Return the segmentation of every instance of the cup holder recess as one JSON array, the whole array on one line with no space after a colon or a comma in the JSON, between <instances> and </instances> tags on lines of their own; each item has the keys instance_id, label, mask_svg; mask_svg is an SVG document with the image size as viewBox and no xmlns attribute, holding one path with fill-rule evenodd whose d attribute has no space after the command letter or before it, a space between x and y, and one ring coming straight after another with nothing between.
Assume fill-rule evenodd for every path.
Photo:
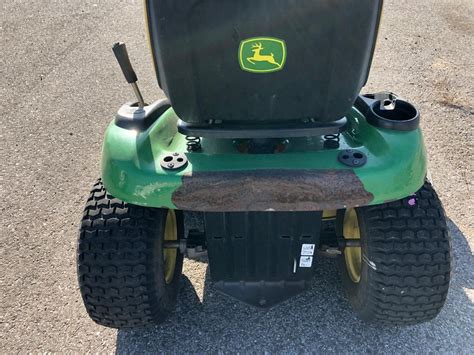
<instances>
[{"instance_id":1,"label":"cup holder recess","mask_svg":"<svg viewBox=\"0 0 474 355\"><path fill-rule=\"evenodd\" d=\"M395 94L389 93L383 94L374 94L361 96L359 101L359 107L361 104L366 107L361 110L370 124L378 128L402 131L410 131L415 130L419 127L420 119L420 115L416 107L408 102L398 98Z\"/></svg>"}]
</instances>

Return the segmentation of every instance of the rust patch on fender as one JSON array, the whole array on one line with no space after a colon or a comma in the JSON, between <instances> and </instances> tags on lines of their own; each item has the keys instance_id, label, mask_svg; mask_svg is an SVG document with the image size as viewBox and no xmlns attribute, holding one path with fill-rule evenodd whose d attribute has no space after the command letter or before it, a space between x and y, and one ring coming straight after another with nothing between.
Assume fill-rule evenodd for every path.
<instances>
[{"instance_id":1,"label":"rust patch on fender","mask_svg":"<svg viewBox=\"0 0 474 355\"><path fill-rule=\"evenodd\" d=\"M373 194L367 191L353 170L346 169L342 170L269 170L218 172L195 172L182 178L183 185L173 193L172 200L178 209L211 212L264 211L317 211L367 205L373 200Z\"/></svg>"}]
</instances>

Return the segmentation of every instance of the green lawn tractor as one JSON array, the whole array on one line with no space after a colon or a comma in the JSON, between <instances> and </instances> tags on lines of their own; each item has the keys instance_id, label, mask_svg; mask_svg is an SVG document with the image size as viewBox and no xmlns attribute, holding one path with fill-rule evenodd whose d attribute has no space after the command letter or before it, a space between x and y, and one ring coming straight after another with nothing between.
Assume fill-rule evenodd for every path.
<instances>
[{"instance_id":1,"label":"green lawn tractor","mask_svg":"<svg viewBox=\"0 0 474 355\"><path fill-rule=\"evenodd\" d=\"M354 310L364 321L403 325L420 323L436 318L445 303L451 275L451 247L444 210L427 176L427 160L416 107L390 92L361 95L372 61L382 10L382 0L145 0L150 45L158 81L167 98L146 104L141 94L123 42L112 47L128 83L132 84L137 100L122 106L106 131L102 155L102 177L93 188L83 213L78 246L78 271L80 288L87 312L96 323L115 328L137 327L164 321L174 310L179 290L184 256L208 258L212 288L255 307L271 307L305 290L314 275L316 257L337 258L343 287ZM185 228L184 218L196 213L203 223L200 229Z\"/></svg>"}]
</instances>

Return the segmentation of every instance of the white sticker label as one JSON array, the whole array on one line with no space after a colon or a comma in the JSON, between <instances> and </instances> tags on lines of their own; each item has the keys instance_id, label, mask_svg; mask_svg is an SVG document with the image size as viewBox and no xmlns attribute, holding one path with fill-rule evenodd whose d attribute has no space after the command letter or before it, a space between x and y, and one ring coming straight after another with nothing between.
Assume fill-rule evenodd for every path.
<instances>
[{"instance_id":1,"label":"white sticker label","mask_svg":"<svg viewBox=\"0 0 474 355\"><path fill-rule=\"evenodd\" d=\"M313 257L311 256L301 256L300 261L299 267L302 268L308 268L312 267Z\"/></svg>"},{"instance_id":2,"label":"white sticker label","mask_svg":"<svg viewBox=\"0 0 474 355\"><path fill-rule=\"evenodd\" d=\"M315 244L304 244L302 245L301 254L303 256L313 256L315 251Z\"/></svg>"}]
</instances>

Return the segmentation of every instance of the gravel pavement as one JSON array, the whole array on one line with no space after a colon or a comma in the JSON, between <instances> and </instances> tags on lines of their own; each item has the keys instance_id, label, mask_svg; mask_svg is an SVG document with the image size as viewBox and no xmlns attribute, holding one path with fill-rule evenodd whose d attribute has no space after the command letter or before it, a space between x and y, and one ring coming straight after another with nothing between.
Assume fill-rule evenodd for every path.
<instances>
[{"instance_id":1,"label":"gravel pavement","mask_svg":"<svg viewBox=\"0 0 474 355\"><path fill-rule=\"evenodd\" d=\"M367 91L392 90L411 100L421 109L432 175L449 217L454 249L454 276L447 304L439 317L430 323L406 328L367 326L354 317L343 294L333 260L319 260L318 274L308 292L265 312L235 302L215 292L206 277L207 264L186 260L182 289L176 314L161 326L137 331L116 331L98 326L88 319L79 295L75 271L75 245L82 209L90 187L98 176L102 136L115 110L132 96L111 54L110 45L117 40L126 41L146 98L156 99L163 95L156 85L144 31L142 0L2 0L0 34L0 219L0 353L33 352L164 352L168 353L225 351L240 352L273 352L470 353L474 353L474 267L472 250L474 246L473 190L474 62L474 3L470 0L387 0L378 47Z\"/></svg>"}]
</instances>

